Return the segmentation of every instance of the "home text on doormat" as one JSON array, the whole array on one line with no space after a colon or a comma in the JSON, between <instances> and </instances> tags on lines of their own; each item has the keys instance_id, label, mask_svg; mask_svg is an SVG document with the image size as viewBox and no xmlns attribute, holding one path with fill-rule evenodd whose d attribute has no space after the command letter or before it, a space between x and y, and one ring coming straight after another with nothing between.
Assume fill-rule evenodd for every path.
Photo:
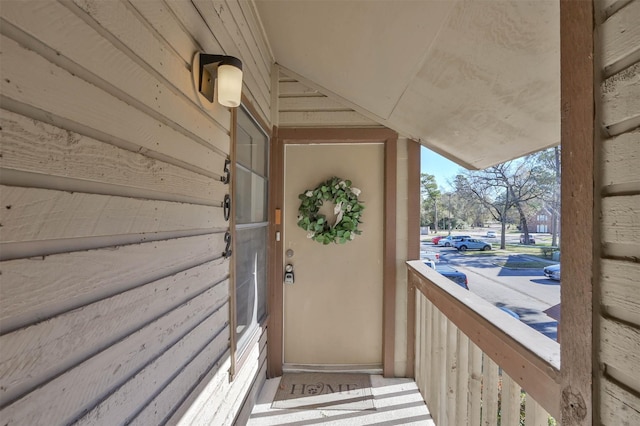
<instances>
[{"instance_id":1,"label":"home text on doormat","mask_svg":"<svg viewBox=\"0 0 640 426\"><path fill-rule=\"evenodd\" d=\"M371 388L370 376L366 374L313 373L285 373L281 380L271 408L294 409L357 410L375 410Z\"/></svg>"}]
</instances>

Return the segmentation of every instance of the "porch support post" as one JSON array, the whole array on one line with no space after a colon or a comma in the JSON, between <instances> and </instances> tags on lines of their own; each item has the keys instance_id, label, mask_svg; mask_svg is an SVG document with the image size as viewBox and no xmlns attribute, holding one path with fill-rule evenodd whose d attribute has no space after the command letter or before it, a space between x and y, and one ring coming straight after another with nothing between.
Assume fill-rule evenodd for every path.
<instances>
[{"instance_id":1,"label":"porch support post","mask_svg":"<svg viewBox=\"0 0 640 426\"><path fill-rule=\"evenodd\" d=\"M420 258L420 243L419 238L414 237L420 235L420 176L421 154L421 146L416 140L409 140L407 143L408 170L407 175L407 210L408 214L407 235L407 258L411 260ZM406 341L407 345L406 362L406 369L405 373L406 377L415 378L415 351L416 319L415 284L412 279L412 274L408 274L408 268L405 266L407 275L407 322Z\"/></svg>"},{"instance_id":2,"label":"porch support post","mask_svg":"<svg viewBox=\"0 0 640 426\"><path fill-rule=\"evenodd\" d=\"M396 282L396 224L397 188L397 134L396 137L387 138L385 142L385 172L384 191L385 195L384 240L384 273L383 296L383 373L384 377L394 377L395 363L395 333L396 311L396 293L397 289Z\"/></svg>"},{"instance_id":3,"label":"porch support post","mask_svg":"<svg viewBox=\"0 0 640 426\"><path fill-rule=\"evenodd\" d=\"M597 210L594 201L595 180L594 171L595 134L594 121L594 1L560 0L561 59L561 100L562 188L562 233L561 238L562 284L561 289L562 313L559 329L562 336L561 351L561 409L563 425L589 425L598 423L593 390L594 372L597 356L594 341L594 291L597 278L595 261L598 248L599 235L594 216Z\"/></svg>"}]
</instances>

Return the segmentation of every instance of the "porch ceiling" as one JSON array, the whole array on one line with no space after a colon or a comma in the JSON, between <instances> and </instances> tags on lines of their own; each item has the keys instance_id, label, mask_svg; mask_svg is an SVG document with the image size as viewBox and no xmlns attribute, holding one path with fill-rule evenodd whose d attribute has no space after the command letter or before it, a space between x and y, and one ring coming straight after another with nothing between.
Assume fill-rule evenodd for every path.
<instances>
[{"instance_id":1,"label":"porch ceiling","mask_svg":"<svg viewBox=\"0 0 640 426\"><path fill-rule=\"evenodd\" d=\"M355 109L408 137L418 139L425 145L467 167L484 168L558 143L560 138L559 2L554 0L354 0L334 1L254 0L276 62L327 90L326 94L346 101Z\"/></svg>"}]
</instances>

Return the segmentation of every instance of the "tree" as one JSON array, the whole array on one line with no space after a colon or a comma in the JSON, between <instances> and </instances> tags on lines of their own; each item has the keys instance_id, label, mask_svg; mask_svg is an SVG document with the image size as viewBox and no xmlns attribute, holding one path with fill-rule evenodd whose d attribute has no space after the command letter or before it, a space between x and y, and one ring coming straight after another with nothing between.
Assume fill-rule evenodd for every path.
<instances>
[{"instance_id":1,"label":"tree","mask_svg":"<svg viewBox=\"0 0 640 426\"><path fill-rule=\"evenodd\" d=\"M543 198L546 205L546 210L548 210L552 218L551 222L552 246L558 246L558 241L560 217L560 211L561 165L561 146L556 147L541 151L537 154L539 157L539 162L551 175L550 183L545 195Z\"/></svg>"},{"instance_id":2,"label":"tree","mask_svg":"<svg viewBox=\"0 0 640 426\"><path fill-rule=\"evenodd\" d=\"M438 205L441 194L436 181L435 176L427 173L422 173L421 176L421 226L428 226L433 224L436 233L438 229Z\"/></svg>"},{"instance_id":3,"label":"tree","mask_svg":"<svg viewBox=\"0 0 640 426\"><path fill-rule=\"evenodd\" d=\"M524 244L529 244L529 240L527 220L527 202L542 198L549 183L549 174L539 163L539 158L534 154L526 157L521 161L513 161L504 163L493 167L498 174L498 177L503 180L510 196L512 206L516 208L518 212L520 220L520 228L524 235Z\"/></svg>"},{"instance_id":4,"label":"tree","mask_svg":"<svg viewBox=\"0 0 640 426\"><path fill-rule=\"evenodd\" d=\"M527 215L528 211L527 204L533 200L542 198L549 183L549 174L547 169L541 166L539 157L534 154L524 158L503 163L478 171L467 171L456 177L456 189L461 193L473 197L486 207L494 218L502 224L502 231L501 248L505 248L505 231L509 210L514 207L518 212L520 227L524 235L524 243L528 245L529 239L527 221Z\"/></svg>"},{"instance_id":5,"label":"tree","mask_svg":"<svg viewBox=\"0 0 640 426\"><path fill-rule=\"evenodd\" d=\"M511 206L507 189L500 181L493 178L491 174L487 173L480 173L476 171L466 171L461 174L457 175L454 183L457 193L467 198L474 199L484 206L495 220L500 222L502 227L501 240L501 249L505 249L505 240L507 216L508 211Z\"/></svg>"}]
</instances>

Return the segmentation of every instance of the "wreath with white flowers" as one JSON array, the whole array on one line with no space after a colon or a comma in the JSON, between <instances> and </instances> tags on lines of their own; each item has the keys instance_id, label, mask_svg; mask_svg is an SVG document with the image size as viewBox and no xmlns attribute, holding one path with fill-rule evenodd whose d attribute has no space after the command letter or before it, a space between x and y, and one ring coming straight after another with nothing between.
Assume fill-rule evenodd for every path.
<instances>
[{"instance_id":1,"label":"wreath with white flowers","mask_svg":"<svg viewBox=\"0 0 640 426\"><path fill-rule=\"evenodd\" d=\"M357 199L361 192L358 188L352 187L352 182L335 177L319 184L314 190L307 190L297 197L301 200L297 225L308 232L307 237L325 245L332 243L344 244L362 233L358 228L364 205ZM335 203L334 213L337 219L333 225L329 223L324 215L319 213L319 209L326 200Z\"/></svg>"}]
</instances>

